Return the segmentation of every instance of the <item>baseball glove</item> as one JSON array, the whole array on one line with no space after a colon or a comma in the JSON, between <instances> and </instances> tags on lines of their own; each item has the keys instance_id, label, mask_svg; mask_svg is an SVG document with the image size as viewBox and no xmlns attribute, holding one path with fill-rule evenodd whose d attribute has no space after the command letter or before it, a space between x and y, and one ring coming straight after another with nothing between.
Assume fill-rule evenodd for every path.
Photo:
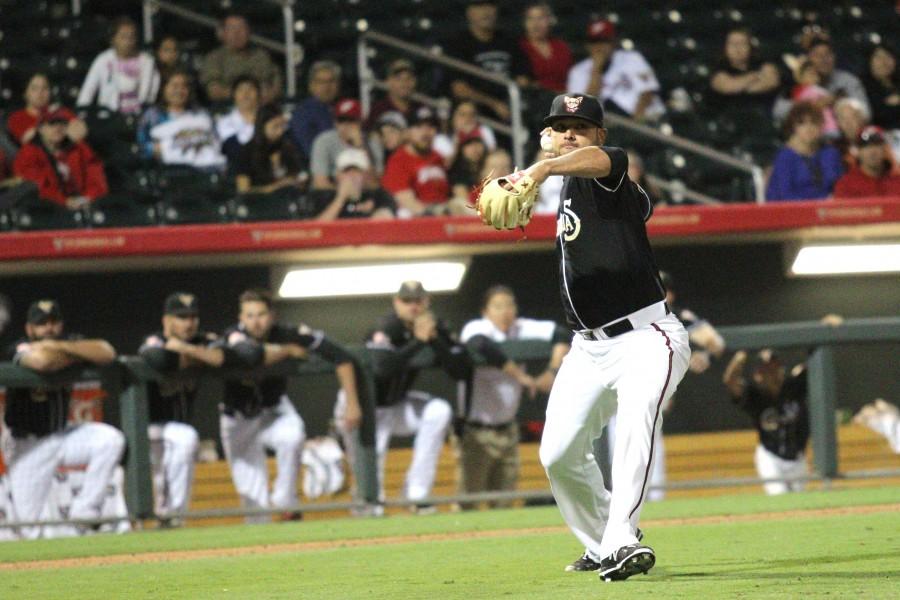
<instances>
[{"instance_id":1,"label":"baseball glove","mask_svg":"<svg viewBox=\"0 0 900 600\"><path fill-rule=\"evenodd\" d=\"M485 182L477 198L475 208L484 223L498 229L513 229L517 227L523 227L530 222L540 186L527 174L523 171L517 171L512 174Z\"/></svg>"}]
</instances>

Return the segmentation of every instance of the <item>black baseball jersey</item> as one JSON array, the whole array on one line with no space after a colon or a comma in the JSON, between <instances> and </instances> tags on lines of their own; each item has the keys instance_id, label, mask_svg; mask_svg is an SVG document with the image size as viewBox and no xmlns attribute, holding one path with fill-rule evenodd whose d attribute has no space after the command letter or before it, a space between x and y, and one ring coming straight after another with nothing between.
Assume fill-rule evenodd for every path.
<instances>
[{"instance_id":1,"label":"black baseball jersey","mask_svg":"<svg viewBox=\"0 0 900 600\"><path fill-rule=\"evenodd\" d=\"M148 382L148 410L150 423L162 423L174 421L190 423L198 383L193 379L174 382ZM167 338L161 331L147 337L138 351L140 356L152 367L161 372L173 372L179 370L180 354L165 349ZM198 333L186 343L199 346L211 345L217 338L214 333Z\"/></svg>"},{"instance_id":2,"label":"black baseball jersey","mask_svg":"<svg viewBox=\"0 0 900 600\"><path fill-rule=\"evenodd\" d=\"M427 344L415 338L412 331L394 313L383 318L367 338L366 345L372 358L376 395L376 405L381 406L390 406L402 400L413 384L420 370L409 363L419 351L429 345L434 351L436 362L454 379L465 380L471 375L472 363L466 348L454 339L443 322L438 321L436 338Z\"/></svg>"},{"instance_id":3,"label":"black baseball jersey","mask_svg":"<svg viewBox=\"0 0 900 600\"><path fill-rule=\"evenodd\" d=\"M626 152L620 148L602 147L611 159L611 171L607 177L595 179L567 176L564 180L558 212L557 243L560 260L560 292L569 325L576 330L597 328L664 299L665 293L647 236L645 223L651 216L653 208L647 193L627 177L628 160Z\"/></svg>"},{"instance_id":4,"label":"black baseball jersey","mask_svg":"<svg viewBox=\"0 0 900 600\"><path fill-rule=\"evenodd\" d=\"M807 404L807 390L806 371L802 370L799 374L791 374L787 376L778 397L772 397L768 392L751 381L747 385L742 396L734 399L735 403L748 413L754 419L761 444L772 453L786 460L794 460L805 449L809 436L809 424Z\"/></svg>"},{"instance_id":5,"label":"black baseball jersey","mask_svg":"<svg viewBox=\"0 0 900 600\"><path fill-rule=\"evenodd\" d=\"M277 344L296 344L315 353L336 365L353 361L352 356L339 346L328 340L322 331L314 330L303 324L297 326L275 323L265 340L257 341L250 337L239 324L227 329L223 337L223 343L230 347L240 344L270 343ZM256 416L264 408L276 406L287 390L287 377L268 377L258 381L250 380L230 380L226 382L224 397L224 410L226 414L238 411L248 417ZM264 354L258 353L253 361L241 365L252 368L262 364Z\"/></svg>"},{"instance_id":6,"label":"black baseball jersey","mask_svg":"<svg viewBox=\"0 0 900 600\"><path fill-rule=\"evenodd\" d=\"M45 436L67 428L68 412L72 388L68 386L41 386L33 388L7 388L4 421L14 437L27 437L28 435ZM36 340L23 338L13 344L5 353L5 359L18 364L23 356L28 350L28 345ZM84 338L76 334L68 334L60 338L66 340L77 340Z\"/></svg>"}]
</instances>

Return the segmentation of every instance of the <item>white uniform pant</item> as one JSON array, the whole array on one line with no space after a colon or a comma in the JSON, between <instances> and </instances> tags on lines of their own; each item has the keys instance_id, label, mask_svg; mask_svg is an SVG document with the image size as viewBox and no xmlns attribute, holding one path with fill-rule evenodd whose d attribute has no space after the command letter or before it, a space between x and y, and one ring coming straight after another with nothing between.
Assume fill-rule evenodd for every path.
<instances>
[{"instance_id":1,"label":"white uniform pant","mask_svg":"<svg viewBox=\"0 0 900 600\"><path fill-rule=\"evenodd\" d=\"M664 436L661 428L656 438L647 493L647 501L659 501L665 499L666 471L666 456ZM616 436L616 418L614 414L608 422L606 430L608 445L608 456L611 463L614 452ZM666 400L662 408L664 414L670 401Z\"/></svg>"},{"instance_id":2,"label":"white uniform pant","mask_svg":"<svg viewBox=\"0 0 900 600\"><path fill-rule=\"evenodd\" d=\"M763 479L768 479L806 477L809 473L804 454L800 453L795 460L788 460L775 455L760 444L756 448L754 459L758 474ZM763 483L764 490L767 495L777 495L792 492L802 491L806 485L803 481L789 482L772 482Z\"/></svg>"},{"instance_id":3,"label":"white uniform pant","mask_svg":"<svg viewBox=\"0 0 900 600\"><path fill-rule=\"evenodd\" d=\"M297 504L297 483L305 431L304 422L287 396L282 396L278 405L263 410L259 415L249 418L237 411L234 416L220 415L220 430L223 447L229 463L234 484L241 500L242 506L250 508L287 507ZM277 472L270 495L266 459L266 448L275 452ZM267 522L269 517L247 517L248 522Z\"/></svg>"},{"instance_id":4,"label":"white uniform pant","mask_svg":"<svg viewBox=\"0 0 900 600\"><path fill-rule=\"evenodd\" d=\"M452 416L452 409L447 401L419 391L410 391L403 400L389 407L377 407L376 412L376 451L378 463L379 498L384 501L384 474L386 457L392 435L406 436L414 435L412 460L406 475L404 498L415 501L428 497L431 493L441 451ZM350 460L356 457L353 438L342 432ZM334 413L339 421L346 402L343 394L339 394Z\"/></svg>"},{"instance_id":5,"label":"white uniform pant","mask_svg":"<svg viewBox=\"0 0 900 600\"><path fill-rule=\"evenodd\" d=\"M610 339L589 341L576 334L570 351L563 361L550 394L540 452L541 461L547 472L553 493L563 518L592 558L599 560L623 546L638 542L635 534L646 493L653 456L657 450L656 440L661 430L663 403L672 395L687 369L690 353L687 333L679 320L670 314L654 323ZM617 417L616 443L612 459L612 494L606 491L600 469L593 456L592 443L614 413Z\"/></svg>"},{"instance_id":6,"label":"white uniform pant","mask_svg":"<svg viewBox=\"0 0 900 600\"><path fill-rule=\"evenodd\" d=\"M121 458L125 447L125 436L117 429L104 423L84 423L43 437L30 436L23 438L15 438L6 430L4 437L4 456L8 465L8 481L12 497L13 521L36 521L41 519L51 488L51 483L58 466L86 465L82 488L72 501L69 517L74 520L95 518L99 517L114 470ZM41 537L42 527L23 527L20 531L21 537L31 539Z\"/></svg>"},{"instance_id":7,"label":"white uniform pant","mask_svg":"<svg viewBox=\"0 0 900 600\"><path fill-rule=\"evenodd\" d=\"M166 516L182 514L187 511L193 482L195 461L199 443L198 434L192 426L185 423L173 422L151 424L148 428L151 454L151 462L155 502L155 511L158 516Z\"/></svg>"}]
</instances>

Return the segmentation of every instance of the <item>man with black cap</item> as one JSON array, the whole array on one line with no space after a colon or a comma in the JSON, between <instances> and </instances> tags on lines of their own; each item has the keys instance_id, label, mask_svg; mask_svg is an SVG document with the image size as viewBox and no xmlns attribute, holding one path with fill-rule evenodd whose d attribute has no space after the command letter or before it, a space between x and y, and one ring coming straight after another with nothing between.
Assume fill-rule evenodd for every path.
<instances>
[{"instance_id":1,"label":"man with black cap","mask_svg":"<svg viewBox=\"0 0 900 600\"><path fill-rule=\"evenodd\" d=\"M882 129L876 126L866 126L860 133L857 140L858 152L855 165L836 182L834 190L834 198L857 198L891 196L900 196L900 175L890 157L891 151Z\"/></svg>"},{"instance_id":2,"label":"man with black cap","mask_svg":"<svg viewBox=\"0 0 900 600\"><path fill-rule=\"evenodd\" d=\"M754 460L759 477L766 481L763 485L766 494L774 495L803 490L805 477L809 474L804 452L810 435L807 396L807 375L804 363L796 364L788 374L781 359L772 349L764 348L758 352L749 383L745 378L744 372L748 357L746 351L738 351L731 360L723 376L723 380L734 403L752 417L759 436L759 442L755 451ZM783 479L801 479L798 481L780 481Z\"/></svg>"},{"instance_id":3,"label":"man with black cap","mask_svg":"<svg viewBox=\"0 0 900 600\"><path fill-rule=\"evenodd\" d=\"M262 379L230 380L226 382L224 400L220 407L220 430L223 447L231 470L232 478L243 506L249 508L279 507L287 511L297 503L297 478L301 462L301 452L306 435L304 422L287 393L287 378L283 376L269 376ZM239 323L226 330L222 340L227 354L233 351L243 367L268 366L287 359L304 359L312 352L336 366L335 372L348 407L343 416L342 426L348 431L357 428L362 420L357 390L357 367L354 357L319 330L315 330L304 324L288 324L277 321L272 295L265 289L249 289L239 296ZM270 493L266 454L267 449L274 451L277 467L277 474ZM287 519L300 518L299 513L287 512L282 516ZM264 516L247 518L248 522L269 520Z\"/></svg>"},{"instance_id":4,"label":"man with black cap","mask_svg":"<svg viewBox=\"0 0 900 600\"><path fill-rule=\"evenodd\" d=\"M197 387L196 379L185 379L177 381L150 382L148 386L149 434L155 499L155 511L164 526L180 524L180 515L187 511L193 481L194 463L199 441L197 431L190 424ZM199 332L199 310L197 297L192 293L176 292L165 298L162 321L162 330L147 337L139 349L139 355L152 367L161 373L170 374L186 368L199 366L220 367L225 361L225 353L222 348L211 346L216 339L215 334Z\"/></svg>"},{"instance_id":5,"label":"man with black cap","mask_svg":"<svg viewBox=\"0 0 900 600\"><path fill-rule=\"evenodd\" d=\"M399 58L389 63L385 74L386 96L380 100L373 103L369 111L364 127L368 131L375 129L378 119L384 114L390 112L399 113L405 119L410 119L422 104L414 100L413 96L416 90L417 79L413 63L405 58Z\"/></svg>"},{"instance_id":6,"label":"man with black cap","mask_svg":"<svg viewBox=\"0 0 900 600\"><path fill-rule=\"evenodd\" d=\"M395 197L398 209L398 216L404 217L441 214L445 214L447 210L447 202L450 196L450 188L443 159L432 147L439 125L437 117L431 108L423 106L416 111L407 131L407 142L393 153L388 160L382 180L383 187Z\"/></svg>"},{"instance_id":7,"label":"man with black cap","mask_svg":"<svg viewBox=\"0 0 900 600\"><path fill-rule=\"evenodd\" d=\"M404 494L408 500L424 505L424 500L431 495L437 464L453 412L448 401L426 392L411 389L421 368L412 364L416 356L427 347L434 352L435 364L456 380L465 380L471 372L471 361L464 347L453 338L444 324L429 310L430 298L420 281L405 281L393 298L393 311L381 319L365 340L370 353L375 384L376 404L376 444L380 495L383 499L383 479L385 459L392 435L414 435L412 462L407 473ZM340 415L340 403L335 411Z\"/></svg>"},{"instance_id":8,"label":"man with black cap","mask_svg":"<svg viewBox=\"0 0 900 600\"><path fill-rule=\"evenodd\" d=\"M645 222L651 217L653 205L645 192L627 177L628 159L624 149L606 146L603 109L596 97L583 94L557 95L543 124L551 129L548 152L556 157L540 160L523 172L540 185L551 175L564 175L558 211L557 244L560 261L560 291L569 326L575 331L571 349L561 365L550 394L540 454L563 518L587 550L568 570L598 570L602 579L619 580L647 571L655 564L654 551L638 542L638 523L645 496L655 445L661 426L661 406L673 393L687 369L690 355L687 331L665 304L665 292L646 233ZM619 423L612 467L612 495L605 490L602 474L590 448L611 416L615 414Z\"/></svg>"},{"instance_id":9,"label":"man with black cap","mask_svg":"<svg viewBox=\"0 0 900 600\"><path fill-rule=\"evenodd\" d=\"M3 451L9 470L9 481L12 494L13 520L28 522L40 519L51 488L51 482L59 466L86 465L81 492L72 501L69 517L73 519L98 518L115 468L121 458L125 445L123 433L111 426L103 423L87 422L69 426L68 422L69 404L72 389L70 385L7 389ZM26 336L15 343L7 353L7 360L40 373L52 373L77 364L107 365L116 359L116 351L107 341L100 339L86 339L74 334L65 334L61 309L55 300L46 299L33 302L27 310ZM21 527L20 536L32 539L41 537L42 527Z\"/></svg>"}]
</instances>

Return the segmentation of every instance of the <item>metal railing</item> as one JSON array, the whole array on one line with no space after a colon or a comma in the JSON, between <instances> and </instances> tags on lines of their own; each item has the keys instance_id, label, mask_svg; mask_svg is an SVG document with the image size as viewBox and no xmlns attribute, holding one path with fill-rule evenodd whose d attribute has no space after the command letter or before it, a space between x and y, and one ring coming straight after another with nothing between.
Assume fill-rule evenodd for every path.
<instances>
[{"instance_id":1,"label":"metal railing","mask_svg":"<svg viewBox=\"0 0 900 600\"><path fill-rule=\"evenodd\" d=\"M250 39L253 43L278 53L285 55L285 94L289 97L294 97L296 93L296 67L302 60L302 52L295 39L294 30L294 15L293 8L294 0L263 0L261 1L281 7L284 26L284 44L263 36L252 34ZM181 7L174 3L163 0L142 0L144 42L148 44L152 43L154 35L153 24L153 15L159 11L165 12L199 25L215 30L219 28L220 24L218 19Z\"/></svg>"},{"instance_id":2,"label":"metal railing","mask_svg":"<svg viewBox=\"0 0 900 600\"><path fill-rule=\"evenodd\" d=\"M407 55L422 59L506 88L509 99L511 123L507 124L481 116L479 120L511 138L514 164L521 166L526 165L525 148L527 141L527 133L522 122L522 101L520 88L514 80L480 68L454 58L445 56L438 48L430 49L375 31L367 31L360 35L357 45L357 63L363 112L367 115L371 102L371 93L373 89L386 89L384 81L377 78L369 64L369 47L373 44L378 44L402 51ZM420 94L414 99L433 106L441 106L442 102Z\"/></svg>"},{"instance_id":3,"label":"metal railing","mask_svg":"<svg viewBox=\"0 0 900 600\"><path fill-rule=\"evenodd\" d=\"M900 474L897 468L840 473L837 457L836 389L834 346L846 344L900 342L900 317L849 319L837 327L810 322L724 327L719 328L729 347L735 349L810 347L812 351L808 360L809 414L816 470L805 480L826 482L839 478L855 479L892 477ZM118 396L121 416L120 424L128 442L125 485L130 519L154 518L147 431L147 385L149 381L208 380L260 378L274 375L296 377L333 372L333 365L314 357L304 362L288 361L256 370L196 369L165 376L151 369L139 358L125 357L105 368L70 369L52 374L40 374L9 363L0 363L0 385L15 387L62 385L85 380L101 380L110 397ZM355 510L376 503L379 489L374 449L374 419L373 382L368 370L368 355L364 349L356 348L350 351L356 356L363 382L360 386L363 421L360 434L360 446L369 450L352 466L357 480L357 498L352 502L313 503L267 509L216 509L187 512L186 518L213 518L229 516L277 514L287 510L316 511ZM528 500L551 499L548 490L519 490L512 492L497 492L433 497L425 500L433 504L495 500ZM547 359L550 347L549 342L517 341L502 344L509 357L518 361ZM759 484L764 480L751 477L726 477L699 481L669 482L663 489L672 490ZM415 357L413 366L424 368L433 365L433 354L427 349ZM413 503L404 499L392 498L382 504L389 506L408 506ZM20 526L20 523L0 523L0 527ZM96 519L92 523L107 522L111 519Z\"/></svg>"},{"instance_id":4,"label":"metal railing","mask_svg":"<svg viewBox=\"0 0 900 600\"><path fill-rule=\"evenodd\" d=\"M640 123L632 119L612 113L606 113L605 118L607 124L624 128L658 142L678 148L704 157L710 160L749 174L753 182L755 201L759 203L765 202L765 180L763 168L749 161L739 159L677 135L664 133L652 127ZM704 203L710 203L695 197L691 198ZM691 191L694 195L700 193ZM685 197L689 197L686 192Z\"/></svg>"}]
</instances>

